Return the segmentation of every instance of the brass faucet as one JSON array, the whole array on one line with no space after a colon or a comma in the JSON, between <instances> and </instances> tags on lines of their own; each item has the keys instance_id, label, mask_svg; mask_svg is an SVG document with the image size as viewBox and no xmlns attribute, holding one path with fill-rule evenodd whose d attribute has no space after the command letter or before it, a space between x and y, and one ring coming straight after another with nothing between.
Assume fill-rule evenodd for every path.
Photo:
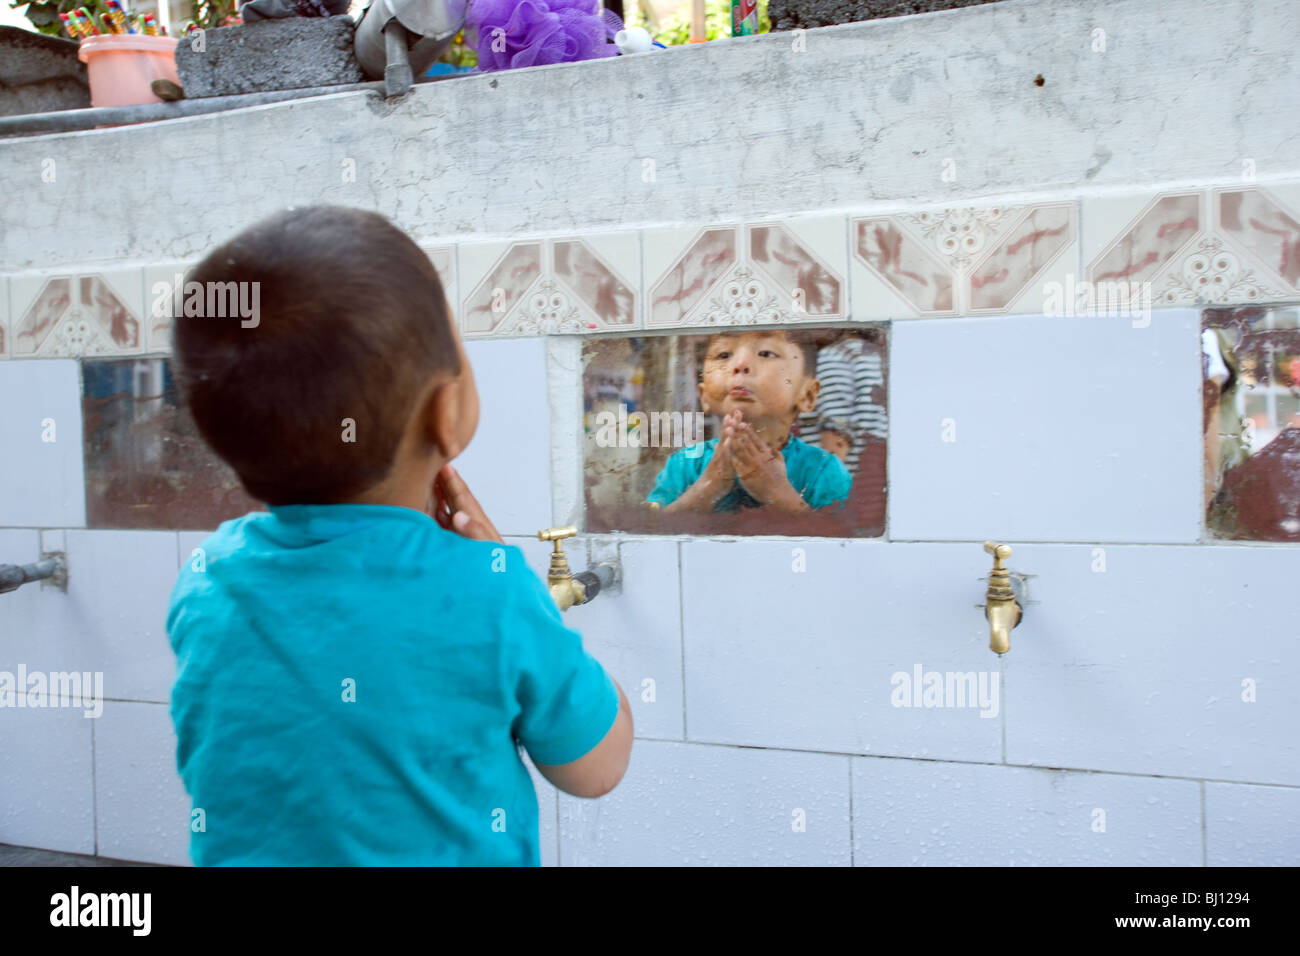
<instances>
[{"instance_id":1,"label":"brass faucet","mask_svg":"<svg viewBox=\"0 0 1300 956\"><path fill-rule=\"evenodd\" d=\"M550 592L560 610L564 611L572 606L590 602L600 592L602 585L607 587L614 581L614 567L608 564L599 565L593 570L583 571L576 575L571 572L562 545L562 540L577 534L576 526L564 526L539 530L538 539L553 541L554 545L547 580Z\"/></svg>"},{"instance_id":2,"label":"brass faucet","mask_svg":"<svg viewBox=\"0 0 1300 956\"><path fill-rule=\"evenodd\" d=\"M989 576L986 598L985 614L990 624L990 649L996 653L1003 654L1009 652L1009 632L1019 624L1023 615L1023 610L1011 585L1010 575L1002 562L1012 554L1011 546L985 541L984 550L994 556L994 564Z\"/></svg>"}]
</instances>

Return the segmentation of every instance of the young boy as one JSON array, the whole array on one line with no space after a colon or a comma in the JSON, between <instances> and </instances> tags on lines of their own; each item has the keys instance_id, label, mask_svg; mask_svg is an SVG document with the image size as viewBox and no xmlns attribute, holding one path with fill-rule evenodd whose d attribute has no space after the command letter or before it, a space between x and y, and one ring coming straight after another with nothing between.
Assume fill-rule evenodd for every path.
<instances>
[{"instance_id":1,"label":"young boy","mask_svg":"<svg viewBox=\"0 0 1300 956\"><path fill-rule=\"evenodd\" d=\"M669 458L647 500L666 511L736 512L743 508L765 507L788 513L807 512L846 500L852 483L848 471L836 456L804 443L790 432L798 415L815 409L820 385L816 377L816 351L811 334L777 330L717 333L710 338L699 385L702 412L723 416L723 436L679 450Z\"/></svg>"},{"instance_id":2,"label":"young boy","mask_svg":"<svg viewBox=\"0 0 1300 956\"><path fill-rule=\"evenodd\" d=\"M517 547L505 544L451 464L476 433L479 408L474 380L435 268L415 243L378 214L332 206L283 212L257 224L210 253L189 276L185 288L235 289L223 283L257 283L258 316L251 320L219 309L175 318L174 348L181 394L206 442L235 469L248 492L270 508L223 524L185 564L172 596L166 627L179 664L171 701L180 774L193 801L191 855L197 865L539 864L537 797L517 745L527 750L544 777L569 794L594 799L615 787L628 765L633 727L624 693L584 649Z\"/></svg>"}]
</instances>

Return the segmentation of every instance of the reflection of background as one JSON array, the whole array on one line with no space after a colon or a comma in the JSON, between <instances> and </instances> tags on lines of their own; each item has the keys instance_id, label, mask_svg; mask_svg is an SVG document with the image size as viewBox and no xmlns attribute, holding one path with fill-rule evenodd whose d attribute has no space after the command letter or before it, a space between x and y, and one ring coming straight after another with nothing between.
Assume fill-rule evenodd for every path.
<instances>
[{"instance_id":1,"label":"reflection of background","mask_svg":"<svg viewBox=\"0 0 1300 956\"><path fill-rule=\"evenodd\" d=\"M180 407L168 359L147 358L85 363L83 371L83 406L88 522L91 526L127 528L173 528L210 527L261 507L244 492L234 472L206 447L189 415Z\"/></svg>"},{"instance_id":2,"label":"reflection of background","mask_svg":"<svg viewBox=\"0 0 1300 956\"><path fill-rule=\"evenodd\" d=\"M621 403L630 417L634 411L696 413L699 409L698 382L709 335L680 335L676 336L593 338L584 343L585 481L588 504L599 508L632 507L644 500L668 457L680 446L671 445L672 436L662 436L659 447L604 447L596 441L598 417L603 411L618 415ZM817 374L822 386L816 409L797 418L793 431L802 440L838 455L855 478L865 461L881 463L880 487L872 490L880 496L883 522L883 462L887 423L885 403L884 331L874 328L842 330L826 329L819 342ZM716 415L703 417L705 442L717 436L720 425Z\"/></svg>"},{"instance_id":3,"label":"reflection of background","mask_svg":"<svg viewBox=\"0 0 1300 956\"><path fill-rule=\"evenodd\" d=\"M869 436L884 440L887 436L882 333L871 330L863 332L847 332L818 352L817 377L821 384L817 406L813 411L798 418L798 436L806 442L837 454L854 477Z\"/></svg>"},{"instance_id":4,"label":"reflection of background","mask_svg":"<svg viewBox=\"0 0 1300 956\"><path fill-rule=\"evenodd\" d=\"M1208 309L1203 322L1202 345L1205 403L1205 479L1208 525L1213 532L1223 537L1247 537L1268 540L1300 540L1300 307Z\"/></svg>"}]
</instances>

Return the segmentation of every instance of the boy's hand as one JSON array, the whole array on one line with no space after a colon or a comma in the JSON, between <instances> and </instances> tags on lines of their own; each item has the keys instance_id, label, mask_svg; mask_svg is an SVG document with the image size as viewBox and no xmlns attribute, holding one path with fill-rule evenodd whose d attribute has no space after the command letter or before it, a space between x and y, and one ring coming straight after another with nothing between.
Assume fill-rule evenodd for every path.
<instances>
[{"instance_id":1,"label":"boy's hand","mask_svg":"<svg viewBox=\"0 0 1300 956\"><path fill-rule=\"evenodd\" d=\"M746 491L763 505L787 511L806 511L810 509L790 483L783 456L779 450L771 447L745 422L736 428L732 441L731 456L737 477Z\"/></svg>"},{"instance_id":2,"label":"boy's hand","mask_svg":"<svg viewBox=\"0 0 1300 956\"><path fill-rule=\"evenodd\" d=\"M434 503L432 516L441 527L470 539L504 543L501 537L457 471L448 463L439 472L435 479L433 491Z\"/></svg>"},{"instance_id":3,"label":"boy's hand","mask_svg":"<svg viewBox=\"0 0 1300 956\"><path fill-rule=\"evenodd\" d=\"M735 475L731 452L731 439L741 420L740 411L734 411L723 418L723 434L715 447L713 455L698 479L675 501L668 506L664 511L711 511L715 504L731 490Z\"/></svg>"}]
</instances>

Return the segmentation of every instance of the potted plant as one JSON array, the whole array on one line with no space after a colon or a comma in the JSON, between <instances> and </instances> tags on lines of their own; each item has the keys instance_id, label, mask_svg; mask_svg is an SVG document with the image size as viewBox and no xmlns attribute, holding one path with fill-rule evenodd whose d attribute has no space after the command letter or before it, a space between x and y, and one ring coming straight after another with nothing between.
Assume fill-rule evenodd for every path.
<instances>
[{"instance_id":1,"label":"potted plant","mask_svg":"<svg viewBox=\"0 0 1300 956\"><path fill-rule=\"evenodd\" d=\"M86 64L92 108L161 102L150 87L154 80L163 79L176 82L174 55L177 39L149 31L157 29L146 26L144 18L136 16L115 0L50 0L28 4L26 15L38 32L64 36L78 44L78 58ZM11 7L23 6L11 0ZM236 0L223 0L229 6Z\"/></svg>"}]
</instances>

